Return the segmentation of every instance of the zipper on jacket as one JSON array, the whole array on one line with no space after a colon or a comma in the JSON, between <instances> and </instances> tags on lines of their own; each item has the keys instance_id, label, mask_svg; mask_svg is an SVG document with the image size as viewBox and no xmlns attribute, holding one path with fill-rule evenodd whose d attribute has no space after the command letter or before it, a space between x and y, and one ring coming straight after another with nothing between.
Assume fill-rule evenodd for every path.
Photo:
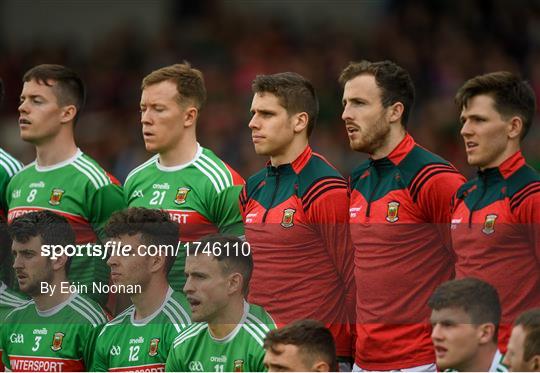
<instances>
[{"instance_id":1,"label":"zipper on jacket","mask_svg":"<svg viewBox=\"0 0 540 373\"><path fill-rule=\"evenodd\" d=\"M268 213L273 206L277 193L279 186L279 184L280 176L279 171L276 176L276 183L269 208L267 209L266 210L263 216L262 222L264 223L266 222L266 218Z\"/></svg>"}]
</instances>

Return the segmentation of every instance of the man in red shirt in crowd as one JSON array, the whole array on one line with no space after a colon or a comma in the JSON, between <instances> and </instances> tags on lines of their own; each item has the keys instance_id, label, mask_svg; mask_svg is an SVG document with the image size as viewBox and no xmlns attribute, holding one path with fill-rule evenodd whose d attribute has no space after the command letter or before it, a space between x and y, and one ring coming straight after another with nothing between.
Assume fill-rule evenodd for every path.
<instances>
[{"instance_id":1,"label":"man in red shirt in crowd","mask_svg":"<svg viewBox=\"0 0 540 373\"><path fill-rule=\"evenodd\" d=\"M468 163L479 168L478 176L462 186L456 195L452 215L452 240L456 258L456 278L476 277L492 284L499 291L502 307L502 317L499 336L499 348L505 352L511 325L521 312L540 306L540 174L528 166L520 150L520 144L530 129L536 107L535 94L529 84L510 72L495 72L473 78L466 82L456 95L456 102L461 112L460 118L462 125L461 134L464 140Z\"/></svg>"},{"instance_id":2,"label":"man in red shirt in crowd","mask_svg":"<svg viewBox=\"0 0 540 373\"><path fill-rule=\"evenodd\" d=\"M351 325L350 317L354 317L354 286L352 252L348 228L348 197L346 180L322 156L312 151L307 140L314 127L318 111L318 103L314 88L309 81L298 74L288 72L279 74L257 76L252 85L254 95L251 108L252 118L249 124L256 153L271 158L266 167L256 174L250 177L240 197L243 213L246 237L252 248L254 268L249 295L249 301L263 306L280 325L300 319L315 319L327 324L336 340L337 352L341 362L345 363L352 356Z\"/></svg>"},{"instance_id":3,"label":"man in red shirt in crowd","mask_svg":"<svg viewBox=\"0 0 540 373\"><path fill-rule=\"evenodd\" d=\"M369 160L363 163L352 173L350 181L350 229L355 251L355 275L357 291L356 310L356 327L357 335L355 361L355 370L394 370L435 371L435 358L430 336L428 299L437 286L453 277L453 263L449 243L450 200L464 180L463 176L447 161L419 146L405 129L414 99L414 86L409 74L391 61L352 63L343 70L339 80L344 87L342 113L352 150L369 154Z\"/></svg>"}]
</instances>

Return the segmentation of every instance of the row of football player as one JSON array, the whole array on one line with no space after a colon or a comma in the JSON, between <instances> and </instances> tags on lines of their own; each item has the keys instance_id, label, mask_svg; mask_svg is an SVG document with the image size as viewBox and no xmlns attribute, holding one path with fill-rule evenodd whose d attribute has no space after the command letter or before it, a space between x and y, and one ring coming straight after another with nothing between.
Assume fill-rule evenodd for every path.
<instances>
[{"instance_id":1,"label":"row of football player","mask_svg":"<svg viewBox=\"0 0 540 373\"><path fill-rule=\"evenodd\" d=\"M519 153L520 143L530 128L535 109L535 96L530 86L511 73L495 72L469 80L456 95L469 164L480 167L479 177L463 185L464 179L451 164L417 145L405 129L414 100L414 84L406 71L392 62L359 62L346 66L339 79L343 86L343 117L352 150L368 153L371 158L352 173L349 183L319 155L311 151L308 140L316 121L318 109L317 97L311 83L294 72L259 76L253 82L252 118L249 124L256 153L270 157L269 166L250 178L240 194L241 213L236 205L243 179L213 153L197 145L195 128L206 94L201 72L183 63L154 71L142 81L141 122L146 149L158 154L131 172L122 190L95 162L76 149L72 128L84 101L84 86L75 73L61 66L40 65L25 74L19 110L21 138L36 145L36 161L14 176L6 189L8 221L33 209L51 209L67 216L78 228L78 242L95 241L95 235L106 238L102 228L112 212L128 205L164 209L183 226L180 238L188 242L213 231L245 235L252 248L255 266L248 300L265 307L279 323L310 317L331 324L339 356L344 360L355 350L354 362L362 369L435 369L435 359L428 331L419 323L400 325L399 320L426 320L429 316L427 301L437 286L453 277L477 277L494 285L501 296L503 317L499 345L504 351L509 334L509 325L522 311L540 305L538 260L540 249L538 234L540 178ZM82 283L108 280L104 263L86 258L75 258L70 279ZM169 280L174 290L182 290L185 259L181 256L175 263ZM16 172L16 161L6 155L0 164L11 165L11 176ZM352 348L352 332L343 319L356 326L356 349ZM372 324L378 320L388 321L384 326ZM523 286L515 293L515 283Z\"/></svg>"},{"instance_id":2,"label":"row of football player","mask_svg":"<svg viewBox=\"0 0 540 373\"><path fill-rule=\"evenodd\" d=\"M148 369L182 371L332 371L338 369L335 344L331 333L322 323L314 321L299 321L277 330L273 321L264 310L245 301L253 266L251 255L231 255L199 252L187 258L185 294L173 292L166 279L173 257L165 254L154 257L137 254L136 250L108 258L115 284L142 285L143 292L130 294L134 305L104 326L104 314L97 303L71 292L42 293L40 283L45 282L58 288L66 281L70 258L64 255L55 260L41 255L41 245L74 245L75 235L65 219L48 211L32 213L14 220L10 229L11 239L2 225L2 247L12 247L20 289L31 297L31 301L22 299L15 293L2 287L0 291L0 316L3 320L0 332L0 347L4 346L3 361L10 370L90 370L99 371ZM456 369L460 371L506 371L505 365L513 371L540 371L540 309L527 311L516 320L504 360L497 346L501 307L496 289L488 283L472 278L443 282L431 296L428 305L431 309L432 339L439 369ZM105 229L111 240L134 247L141 244L169 245L176 241L178 228L163 211L131 208L114 214ZM203 239L203 243L234 245L242 241L233 236L213 235Z\"/></svg>"}]
</instances>

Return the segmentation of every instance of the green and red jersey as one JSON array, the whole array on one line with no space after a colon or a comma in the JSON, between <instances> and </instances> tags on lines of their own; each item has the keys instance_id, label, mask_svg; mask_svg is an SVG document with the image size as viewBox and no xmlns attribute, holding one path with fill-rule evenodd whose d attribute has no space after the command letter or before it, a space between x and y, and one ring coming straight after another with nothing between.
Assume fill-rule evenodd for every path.
<instances>
[{"instance_id":1,"label":"green and red jersey","mask_svg":"<svg viewBox=\"0 0 540 373\"><path fill-rule=\"evenodd\" d=\"M62 303L46 311L39 311L36 307L34 301L30 301L11 311L7 316L0 332L0 343L4 349L2 359L7 370L23 372L36 372L84 371L88 370L91 364L97 334L107 320L103 311L98 304L76 293Z\"/></svg>"},{"instance_id":2,"label":"green and red jersey","mask_svg":"<svg viewBox=\"0 0 540 373\"><path fill-rule=\"evenodd\" d=\"M65 217L72 226L76 234L76 241L80 244L90 243L105 239L103 228L112 213L125 207L122 190L118 181L104 170L92 159L78 149L75 155L67 160L55 165L43 167L34 162L25 167L11 179L7 191L7 199L9 208L8 217L8 222L29 212L47 209ZM72 260L68 276L71 281L92 287L92 282L98 281L109 283L109 269L104 260L98 257L74 256ZM107 295L97 295L89 294L94 298L103 300Z\"/></svg>"},{"instance_id":3,"label":"green and red jersey","mask_svg":"<svg viewBox=\"0 0 540 373\"><path fill-rule=\"evenodd\" d=\"M184 295L169 289L161 307L145 319L135 320L135 306L130 307L104 326L95 342L95 354L91 371L130 372L139 371L154 372L165 371L166 360L175 338L191 323L189 305Z\"/></svg>"},{"instance_id":4,"label":"green and red jersey","mask_svg":"<svg viewBox=\"0 0 540 373\"><path fill-rule=\"evenodd\" d=\"M19 294L10 290L4 283L0 281L0 332L5 325L4 321L6 317L13 309L21 306L29 301L29 299L24 298ZM2 342L0 339L0 371L4 371L4 366L2 362L2 356L3 350L2 346Z\"/></svg>"},{"instance_id":5,"label":"green and red jersey","mask_svg":"<svg viewBox=\"0 0 540 373\"><path fill-rule=\"evenodd\" d=\"M466 179L448 162L416 144L412 137L407 134L397 147L386 157L376 160L371 159L360 165L351 175L350 229L355 249L355 275L357 291L356 309L357 335L355 363L361 368L369 370L392 370L434 363L435 359L430 334L428 299L437 286L453 277L453 260L449 243L450 203L453 195Z\"/></svg>"},{"instance_id":6,"label":"green and red jersey","mask_svg":"<svg viewBox=\"0 0 540 373\"><path fill-rule=\"evenodd\" d=\"M208 234L220 232L243 236L243 227L238 202L238 197L244 181L240 175L211 151L197 144L198 149L194 158L186 164L170 167L162 166L159 162L159 155L155 155L146 162L134 169L128 176L124 185L124 194L127 205L133 207L159 208L168 212L172 220L180 224L180 240L189 242L194 241ZM184 283L185 252L179 254L169 275L169 281L174 290L181 291Z\"/></svg>"},{"instance_id":7,"label":"green and red jersey","mask_svg":"<svg viewBox=\"0 0 540 373\"><path fill-rule=\"evenodd\" d=\"M497 167L479 171L477 177L469 181L460 188L455 197L452 216L452 234L453 246L456 256L456 278L476 277L492 284L498 291L502 307L502 317L499 335L499 347L505 352L510 332L510 327L518 315L527 309L540 307L540 174L526 164L521 152L517 152Z\"/></svg>"},{"instance_id":8,"label":"green and red jersey","mask_svg":"<svg viewBox=\"0 0 540 373\"><path fill-rule=\"evenodd\" d=\"M219 339L213 336L207 323L194 323L177 337L169 354L166 365L166 371L201 372L259 372L266 371L263 362L265 351L263 346L266 335L269 331L276 328L274 321L263 308L245 302L243 315L239 324L226 337Z\"/></svg>"},{"instance_id":9,"label":"green and red jersey","mask_svg":"<svg viewBox=\"0 0 540 373\"><path fill-rule=\"evenodd\" d=\"M17 172L21 170L23 166L22 163L17 160L4 150L0 148L0 220L6 219L8 208L6 197L6 192L7 186L10 180Z\"/></svg>"},{"instance_id":10,"label":"green and red jersey","mask_svg":"<svg viewBox=\"0 0 540 373\"><path fill-rule=\"evenodd\" d=\"M246 238L251 247L254 264L254 270L250 283L249 302L263 306L272 315L278 324L286 324L298 319L316 319L326 324L332 332L336 341L339 356L351 356L351 338L355 296L353 270L353 254L348 227L348 199L347 183L335 168L308 146L297 159L291 163L274 167L270 165L248 179L240 198L245 226Z\"/></svg>"}]
</instances>

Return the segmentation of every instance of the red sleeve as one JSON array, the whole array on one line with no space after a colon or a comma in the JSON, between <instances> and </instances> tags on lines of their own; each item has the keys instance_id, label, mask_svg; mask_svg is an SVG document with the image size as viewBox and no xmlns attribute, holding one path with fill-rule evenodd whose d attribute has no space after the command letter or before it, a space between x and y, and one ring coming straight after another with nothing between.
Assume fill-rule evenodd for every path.
<instances>
[{"instance_id":1,"label":"red sleeve","mask_svg":"<svg viewBox=\"0 0 540 373\"><path fill-rule=\"evenodd\" d=\"M518 219L519 223L524 225L530 240L534 246L534 252L538 263L540 263L540 180L529 184L517 193L511 198L510 205L511 209Z\"/></svg>"},{"instance_id":2,"label":"red sleeve","mask_svg":"<svg viewBox=\"0 0 540 373\"><path fill-rule=\"evenodd\" d=\"M355 314L356 289L354 278L354 253L349 230L349 200L347 182L340 178L327 178L319 181L309 189L302 199L308 220L319 230L322 241L335 268L343 283L344 293L347 310L350 318L350 322L354 324Z\"/></svg>"},{"instance_id":3,"label":"red sleeve","mask_svg":"<svg viewBox=\"0 0 540 373\"><path fill-rule=\"evenodd\" d=\"M447 170L441 169L437 172L432 171L431 174L426 174L423 182L417 192L417 202L429 223L436 224L445 245L451 253L452 252L451 245L450 222L451 224L451 209L452 201L457 191L467 179L453 168L447 166Z\"/></svg>"}]
</instances>

